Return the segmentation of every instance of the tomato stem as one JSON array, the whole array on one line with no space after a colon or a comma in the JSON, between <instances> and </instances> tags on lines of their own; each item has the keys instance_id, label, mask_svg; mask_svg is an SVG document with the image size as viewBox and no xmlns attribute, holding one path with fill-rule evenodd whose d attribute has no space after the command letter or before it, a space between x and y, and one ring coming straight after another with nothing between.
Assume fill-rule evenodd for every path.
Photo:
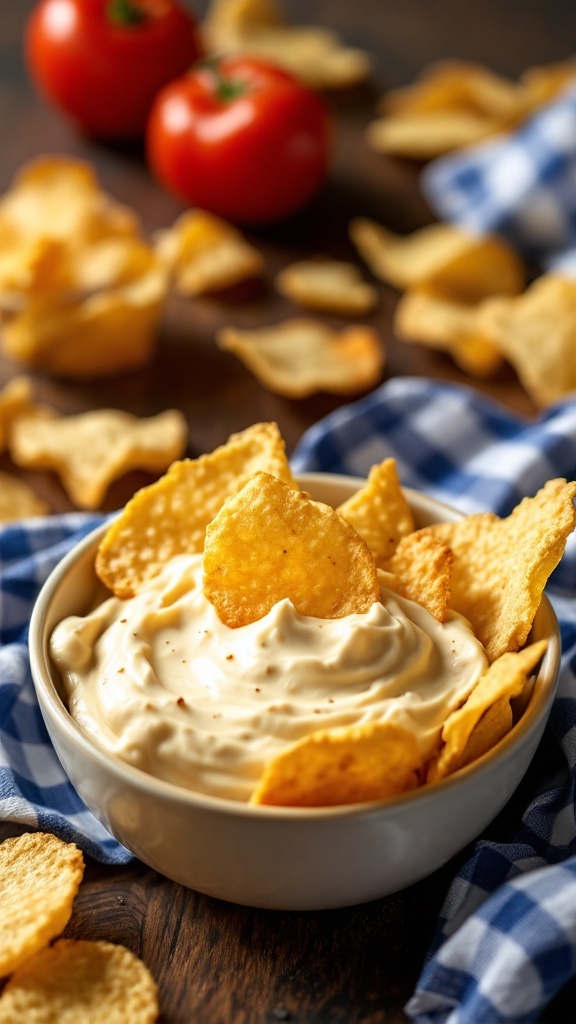
<instances>
[{"instance_id":1,"label":"tomato stem","mask_svg":"<svg viewBox=\"0 0 576 1024\"><path fill-rule=\"evenodd\" d=\"M119 25L132 25L139 24L146 20L146 16L140 6L132 0L109 0L107 8L107 13L109 20Z\"/></svg>"},{"instance_id":2,"label":"tomato stem","mask_svg":"<svg viewBox=\"0 0 576 1024\"><path fill-rule=\"evenodd\" d=\"M227 78L222 74L217 59L210 59L203 60L202 65L212 74L214 81L216 96L221 102L226 103L239 97L247 91L247 85L239 80L235 80L231 78Z\"/></svg>"}]
</instances>

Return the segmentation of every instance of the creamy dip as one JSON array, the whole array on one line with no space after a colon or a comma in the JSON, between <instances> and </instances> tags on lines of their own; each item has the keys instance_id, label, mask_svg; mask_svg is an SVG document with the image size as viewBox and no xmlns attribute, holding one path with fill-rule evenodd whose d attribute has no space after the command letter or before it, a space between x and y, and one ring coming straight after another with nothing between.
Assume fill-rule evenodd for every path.
<instances>
[{"instance_id":1,"label":"creamy dip","mask_svg":"<svg viewBox=\"0 0 576 1024\"><path fill-rule=\"evenodd\" d=\"M261 620L233 630L223 624L202 591L202 555L183 555L171 560L143 592L128 601L111 597L84 617L69 617L57 626L51 639L50 652L65 684L72 716L99 743L125 761L157 777L198 791L247 802L267 762L290 744L316 730L390 720L414 732L425 758L433 752L446 716L464 700L488 664L483 649L464 618L452 613L442 625L422 607L381 588L381 599L366 613L327 621L299 614L288 599L278 603Z\"/></svg>"}]
</instances>

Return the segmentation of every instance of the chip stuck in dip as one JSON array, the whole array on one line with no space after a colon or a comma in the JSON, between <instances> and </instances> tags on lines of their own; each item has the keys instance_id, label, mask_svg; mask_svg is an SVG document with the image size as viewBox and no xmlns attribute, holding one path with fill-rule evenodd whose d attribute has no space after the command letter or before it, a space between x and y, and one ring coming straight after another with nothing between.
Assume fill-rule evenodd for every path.
<instances>
[{"instance_id":1,"label":"chip stuck in dip","mask_svg":"<svg viewBox=\"0 0 576 1024\"><path fill-rule=\"evenodd\" d=\"M373 471L365 487L338 509L313 500L293 481L276 425L259 423L201 460L177 462L162 480L136 495L106 533L98 554L96 571L114 593L86 615L66 618L52 633L50 654L62 677L72 717L102 746L126 762L164 780L197 792L255 804L325 806L383 799L441 779L490 749L514 725L510 701L528 691L531 676L546 649L546 641L524 646L545 585L576 522L573 504L576 484L553 480L534 499L525 499L508 519L477 515L448 526L416 530L391 459ZM517 536L514 578L508 580L504 554Z\"/></svg>"}]
</instances>

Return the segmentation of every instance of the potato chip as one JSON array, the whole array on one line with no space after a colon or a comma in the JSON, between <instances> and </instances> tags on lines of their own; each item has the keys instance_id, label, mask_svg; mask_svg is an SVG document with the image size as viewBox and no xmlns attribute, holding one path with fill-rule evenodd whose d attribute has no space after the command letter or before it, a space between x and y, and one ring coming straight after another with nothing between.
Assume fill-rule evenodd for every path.
<instances>
[{"instance_id":1,"label":"potato chip","mask_svg":"<svg viewBox=\"0 0 576 1024\"><path fill-rule=\"evenodd\" d=\"M502 697L488 708L474 727L458 760L458 768L465 767L493 748L511 729L514 723L514 718L509 697ZM527 685L530 677L526 677L524 681Z\"/></svg>"},{"instance_id":2,"label":"potato chip","mask_svg":"<svg viewBox=\"0 0 576 1024\"><path fill-rule=\"evenodd\" d=\"M396 235L375 222L361 218L352 221L350 228L351 237L359 252L377 277L400 288L425 289L463 302L474 303L489 295L519 292L523 288L524 274L521 261L508 245L494 236L475 236L454 225L437 223L429 225L407 236Z\"/></svg>"},{"instance_id":3,"label":"potato chip","mask_svg":"<svg viewBox=\"0 0 576 1024\"><path fill-rule=\"evenodd\" d=\"M540 106L550 102L572 83L576 80L576 60L569 60L528 68L520 77L520 81L529 94L532 108L536 109Z\"/></svg>"},{"instance_id":4,"label":"potato chip","mask_svg":"<svg viewBox=\"0 0 576 1024\"><path fill-rule=\"evenodd\" d=\"M19 376L12 379L0 392L0 452L6 448L11 425L14 419L33 405L32 381L27 376Z\"/></svg>"},{"instance_id":5,"label":"potato chip","mask_svg":"<svg viewBox=\"0 0 576 1024\"><path fill-rule=\"evenodd\" d=\"M299 305L315 310L347 316L363 315L373 310L378 301L378 294L375 288L363 280L359 270L352 264L339 261L318 258L313 260L303 260L286 267L276 278L276 288L280 293Z\"/></svg>"},{"instance_id":6,"label":"potato chip","mask_svg":"<svg viewBox=\"0 0 576 1024\"><path fill-rule=\"evenodd\" d=\"M479 333L479 305L473 306L455 302L424 291L408 291L400 298L395 311L394 330L399 338L409 343L416 342L450 354L456 364L469 375L482 379L493 376L503 365L503 356L493 343Z\"/></svg>"},{"instance_id":7,"label":"potato chip","mask_svg":"<svg viewBox=\"0 0 576 1024\"><path fill-rule=\"evenodd\" d=\"M576 282L551 274L545 274L534 282L524 294L515 299L495 299L482 304L478 316L479 330L495 344L514 367L522 384L536 405L546 406L576 389L576 361L574 357L576 342Z\"/></svg>"},{"instance_id":8,"label":"potato chip","mask_svg":"<svg viewBox=\"0 0 576 1024\"><path fill-rule=\"evenodd\" d=\"M73 902L83 876L84 864L81 851L74 844L62 842L53 835L37 832L6 839L0 846L0 979L12 972L63 931L71 915Z\"/></svg>"},{"instance_id":9,"label":"potato chip","mask_svg":"<svg viewBox=\"0 0 576 1024\"><path fill-rule=\"evenodd\" d=\"M338 331L312 318L294 318L267 327L243 331L232 327L223 328L217 333L216 342L221 349L235 353L255 375L264 386L277 393L292 398L303 398L320 391L342 394L351 394L374 386L380 378L385 361L385 353L382 343L373 329L359 325L354 325Z\"/></svg>"},{"instance_id":10,"label":"potato chip","mask_svg":"<svg viewBox=\"0 0 576 1024\"><path fill-rule=\"evenodd\" d=\"M96 561L96 571L105 584L119 597L126 598L138 593L149 579L157 575L168 560L178 554L203 551L206 526L215 517L227 498L239 491L255 472L264 471L277 477L290 486L296 488L286 456L284 442L275 423L259 423L229 438L228 442L211 453L194 460L177 461L163 478L138 492L127 504L122 514L109 528L100 546Z\"/></svg>"},{"instance_id":11,"label":"potato chip","mask_svg":"<svg viewBox=\"0 0 576 1024\"><path fill-rule=\"evenodd\" d=\"M31 517L41 516L48 513L49 507L46 502L40 499L32 489L23 481L7 473L0 471L0 523L8 523Z\"/></svg>"},{"instance_id":12,"label":"potato chip","mask_svg":"<svg viewBox=\"0 0 576 1024\"><path fill-rule=\"evenodd\" d=\"M441 110L475 111L502 121L515 119L527 108L527 91L525 86L495 73L481 64L454 60L443 60L434 62L426 67L419 78L412 85L391 90L383 97L380 106L383 113L422 113Z\"/></svg>"},{"instance_id":13,"label":"potato chip","mask_svg":"<svg viewBox=\"0 0 576 1024\"><path fill-rule=\"evenodd\" d=\"M401 539L392 557L384 566L385 570L393 574L394 578L391 588L402 596L423 605L439 622L444 622L451 598L451 582L453 559L452 551L432 535L419 531Z\"/></svg>"},{"instance_id":14,"label":"potato chip","mask_svg":"<svg viewBox=\"0 0 576 1024\"><path fill-rule=\"evenodd\" d=\"M400 485L395 459L389 458L372 467L365 485L339 507L337 511L350 523L366 543L379 565L388 561L396 549L401 538L412 532L415 528L413 517Z\"/></svg>"},{"instance_id":15,"label":"potato chip","mask_svg":"<svg viewBox=\"0 0 576 1024\"><path fill-rule=\"evenodd\" d=\"M126 947L107 942L63 939L36 955L21 967L7 984L0 999L0 1024L103 1024L156 1024L159 1012L157 987L147 967Z\"/></svg>"},{"instance_id":16,"label":"potato chip","mask_svg":"<svg viewBox=\"0 0 576 1024\"><path fill-rule=\"evenodd\" d=\"M509 700L521 693L527 678L541 659L546 649L547 641L541 640L531 645L518 653L506 653L495 660L476 685L462 707L449 715L444 725L442 733L443 746L438 757L428 772L427 781L433 782L462 767L465 750L475 727L480 723L482 716L502 698Z\"/></svg>"},{"instance_id":17,"label":"potato chip","mask_svg":"<svg viewBox=\"0 0 576 1024\"><path fill-rule=\"evenodd\" d=\"M561 558L568 537L576 525L576 513L572 500L576 493L576 483L556 478L550 481L532 498L525 498L506 519L500 519L491 513L480 513L452 523L445 523L425 528L452 549L454 557L450 606L469 620L476 635L485 648L489 660L493 661L506 652L518 650L526 641L547 580Z\"/></svg>"},{"instance_id":18,"label":"potato chip","mask_svg":"<svg viewBox=\"0 0 576 1024\"><path fill-rule=\"evenodd\" d=\"M415 160L430 160L457 149L474 144L492 135L502 127L499 120L474 111L433 110L429 113L411 113L375 119L367 126L366 137L369 144L378 153L404 157Z\"/></svg>"},{"instance_id":19,"label":"potato chip","mask_svg":"<svg viewBox=\"0 0 576 1024\"><path fill-rule=\"evenodd\" d=\"M132 210L118 203L101 191L93 170L88 163L69 157L41 157L25 165L15 177L9 190L0 201L0 228L17 232L21 237L46 238L63 241L80 246L84 243L112 235L132 235L138 232L138 221Z\"/></svg>"},{"instance_id":20,"label":"potato chip","mask_svg":"<svg viewBox=\"0 0 576 1024\"><path fill-rule=\"evenodd\" d=\"M68 246L61 241L43 237L33 238L5 230L0 232L0 310L5 313L16 312L25 307L30 296L45 296L70 291L74 286L74 270L75 264Z\"/></svg>"},{"instance_id":21,"label":"potato chip","mask_svg":"<svg viewBox=\"0 0 576 1024\"><path fill-rule=\"evenodd\" d=\"M72 501L81 508L94 509L100 506L112 481L137 468L155 472L162 471L185 450L187 439L187 424L180 411L170 410L149 418L141 419L120 410L103 409L72 416L60 416L49 409L21 415L14 423L9 438L10 455L18 465L30 468L55 470Z\"/></svg>"},{"instance_id":22,"label":"potato chip","mask_svg":"<svg viewBox=\"0 0 576 1024\"><path fill-rule=\"evenodd\" d=\"M156 251L162 263L172 273L175 290L184 296L195 296L224 289L260 275L264 266L263 255L250 244L236 228L216 216L201 210L188 210L178 219L171 229L156 233Z\"/></svg>"},{"instance_id":23,"label":"potato chip","mask_svg":"<svg viewBox=\"0 0 576 1024\"><path fill-rule=\"evenodd\" d=\"M287 24L278 4L273 0L212 0L203 27L203 34L209 50L231 54L240 53L247 56L261 57L285 69L309 87L317 89L333 89L350 87L365 79L369 73L371 64L369 56L365 51L344 46L336 33L324 28L313 26L292 26Z\"/></svg>"},{"instance_id":24,"label":"potato chip","mask_svg":"<svg viewBox=\"0 0 576 1024\"><path fill-rule=\"evenodd\" d=\"M315 732L294 744L281 753L268 764L251 799L251 804L308 807L327 806L381 800L418 787L422 765L422 758L416 738L405 729L391 722L373 723Z\"/></svg>"},{"instance_id":25,"label":"potato chip","mask_svg":"<svg viewBox=\"0 0 576 1024\"><path fill-rule=\"evenodd\" d=\"M70 299L63 297L32 299L23 311L4 324L2 335L3 351L12 358L28 366L67 377L93 379L137 368L149 362L154 352L156 331L163 309L167 286L165 271L152 261L148 271L124 284L98 291L86 298ZM94 262L91 268L84 267L85 274L97 275L97 266ZM139 248L138 259L143 254Z\"/></svg>"},{"instance_id":26,"label":"potato chip","mask_svg":"<svg viewBox=\"0 0 576 1024\"><path fill-rule=\"evenodd\" d=\"M256 473L238 494L228 500L207 528L203 564L204 593L226 625L234 629L260 619L280 600L289 599L300 614L319 618L332 619L367 611L380 597L375 561L367 546L353 528L333 509L293 489L269 474Z\"/></svg>"}]
</instances>

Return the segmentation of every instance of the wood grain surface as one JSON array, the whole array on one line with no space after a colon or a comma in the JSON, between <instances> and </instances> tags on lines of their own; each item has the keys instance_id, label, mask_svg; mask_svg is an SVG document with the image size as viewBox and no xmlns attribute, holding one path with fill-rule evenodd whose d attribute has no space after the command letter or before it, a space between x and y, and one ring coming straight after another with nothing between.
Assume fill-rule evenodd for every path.
<instances>
[{"instance_id":1,"label":"wood grain surface","mask_svg":"<svg viewBox=\"0 0 576 1024\"><path fill-rule=\"evenodd\" d=\"M330 179L319 198L303 213L286 224L249 235L267 256L267 277L262 289L191 301L171 298L162 325L156 359L147 369L103 381L78 383L34 375L37 398L68 414L109 405L147 416L173 406L183 410L189 423L191 455L212 449L232 432L258 420L277 420L291 452L306 428L343 402L326 394L293 402L265 391L233 356L220 352L213 343L215 329L228 323L243 326L271 323L296 311L272 289L273 274L295 258L321 253L357 260L346 231L351 216L368 215L401 232L429 222L432 216L418 190L418 166L380 157L367 148L363 132L385 87L408 83L431 59L457 57L482 61L499 71L515 76L529 65L567 58L576 39L576 6L572 0L344 0L284 0L291 19L334 26L352 43L369 49L374 54L374 75L370 84L331 99L334 121L334 156ZM406 1020L402 1009L418 977L440 906L460 857L429 878L395 896L360 907L322 913L276 913L231 906L184 889L136 862L120 870L90 863L66 935L122 942L144 958L160 985L163 1024L274 1024L279 1021L323 1024L398 1024ZM32 0L2 0L0 7L0 192L26 160L43 153L78 154L94 163L108 192L137 209L146 231L169 225L182 209L151 180L139 147L103 146L82 137L37 98L27 78L22 57L22 33ZM391 325L397 293L379 283L380 306L367 321L377 328L389 354L385 376L420 375L471 384L445 357L395 340ZM480 388L512 409L532 417L535 411L510 368ZM55 512L72 507L53 473L22 473L48 501ZM104 508L118 508L149 476L134 472L111 487ZM569 986L545 1016L549 1022L573 1021L574 986ZM0 387L20 369L0 356ZM2 455L0 469L15 470ZM19 829L4 824L0 836ZM188 2L200 14L206 4ZM506 811L498 826L505 829Z\"/></svg>"}]
</instances>

